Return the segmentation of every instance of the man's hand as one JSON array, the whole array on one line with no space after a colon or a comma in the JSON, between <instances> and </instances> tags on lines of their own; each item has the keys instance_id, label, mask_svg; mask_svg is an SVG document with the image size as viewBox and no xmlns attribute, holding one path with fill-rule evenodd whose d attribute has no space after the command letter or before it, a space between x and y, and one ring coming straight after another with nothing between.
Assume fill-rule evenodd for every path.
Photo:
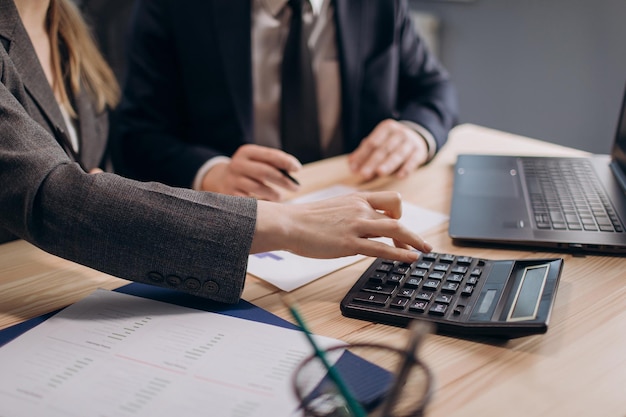
<instances>
[{"instance_id":1,"label":"man's hand","mask_svg":"<svg viewBox=\"0 0 626 417\"><path fill-rule=\"evenodd\" d=\"M390 119L386 119L378 124L374 130L364 139L356 150L349 155L348 160L350 168L353 172L368 180L378 176L383 177L395 173L398 178L405 178L418 167L426 162L428 157L428 147L424 138L409 127L397 121Z\"/></svg>"},{"instance_id":2,"label":"man's hand","mask_svg":"<svg viewBox=\"0 0 626 417\"><path fill-rule=\"evenodd\" d=\"M302 166L296 158L280 150L251 144L241 146L228 162L219 163L209 170L202 181L202 190L240 196L252 196L259 199L273 201L279 201L281 197L280 192L269 185L273 185L291 191L295 191L299 188L279 170L294 172L300 170Z\"/></svg>"}]
</instances>

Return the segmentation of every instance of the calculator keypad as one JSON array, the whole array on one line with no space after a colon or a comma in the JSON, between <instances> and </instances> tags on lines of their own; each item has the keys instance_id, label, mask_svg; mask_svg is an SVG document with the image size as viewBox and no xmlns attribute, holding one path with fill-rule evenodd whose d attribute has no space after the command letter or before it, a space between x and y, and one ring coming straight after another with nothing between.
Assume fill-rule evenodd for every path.
<instances>
[{"instance_id":1,"label":"calculator keypad","mask_svg":"<svg viewBox=\"0 0 626 417\"><path fill-rule=\"evenodd\" d=\"M462 314L482 276L486 261L465 256L458 256L450 254L429 253L421 255L416 262L409 264L380 258L375 261L376 266L363 283L353 301L379 307L384 307L396 311L406 311L419 314L426 314L438 317L444 316L449 313L456 315Z\"/></svg>"}]
</instances>

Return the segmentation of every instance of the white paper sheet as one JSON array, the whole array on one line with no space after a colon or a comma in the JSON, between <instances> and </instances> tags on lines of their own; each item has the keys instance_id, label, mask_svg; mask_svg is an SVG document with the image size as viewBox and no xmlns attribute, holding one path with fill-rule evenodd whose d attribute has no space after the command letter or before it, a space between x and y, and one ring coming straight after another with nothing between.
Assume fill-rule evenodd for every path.
<instances>
[{"instance_id":1,"label":"white paper sheet","mask_svg":"<svg viewBox=\"0 0 626 417\"><path fill-rule=\"evenodd\" d=\"M266 281L284 291L291 291L343 267L353 264L364 257L360 255L333 259L315 259L303 257L284 251L276 251L249 255L247 272ZM446 215L403 202L403 214L400 222L414 232L421 233L448 220ZM297 199L292 200L291 203L298 204L344 195L357 191L353 188L344 186L332 186L314 193L308 194ZM393 244L390 239L379 239L389 244Z\"/></svg>"},{"instance_id":2,"label":"white paper sheet","mask_svg":"<svg viewBox=\"0 0 626 417\"><path fill-rule=\"evenodd\" d=\"M88 417L92 416L123 417L209 417L266 417L290 416L297 407L290 379L297 364L312 352L304 335L298 331L219 314L206 312L110 291L99 290L0 348L0 415L15 417ZM321 346L341 344L338 340L316 336Z\"/></svg>"}]
</instances>

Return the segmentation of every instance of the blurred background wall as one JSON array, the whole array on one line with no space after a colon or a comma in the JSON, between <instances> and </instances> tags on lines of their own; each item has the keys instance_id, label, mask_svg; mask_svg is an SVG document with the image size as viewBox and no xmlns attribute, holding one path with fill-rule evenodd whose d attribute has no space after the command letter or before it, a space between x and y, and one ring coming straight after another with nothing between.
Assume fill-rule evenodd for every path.
<instances>
[{"instance_id":1,"label":"blurred background wall","mask_svg":"<svg viewBox=\"0 0 626 417\"><path fill-rule=\"evenodd\" d=\"M437 22L423 29L436 27L438 52L441 60L451 73L459 91L462 122L470 122L599 153L608 153L615 129L623 92L626 84L626 0L477 0L457 1L435 0L409 0L411 9Z\"/></svg>"}]
</instances>

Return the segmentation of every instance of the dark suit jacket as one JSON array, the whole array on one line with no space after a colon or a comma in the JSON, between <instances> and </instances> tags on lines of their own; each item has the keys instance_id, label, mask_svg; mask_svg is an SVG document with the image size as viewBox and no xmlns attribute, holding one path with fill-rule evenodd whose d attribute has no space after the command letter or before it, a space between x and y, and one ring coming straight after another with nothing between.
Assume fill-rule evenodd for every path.
<instances>
[{"instance_id":1,"label":"dark suit jacket","mask_svg":"<svg viewBox=\"0 0 626 417\"><path fill-rule=\"evenodd\" d=\"M140 183L107 173L89 175L71 159L62 147L64 123L56 102L12 0L0 0L0 228L20 237L53 254L122 278L181 290L225 302L237 302L243 288L249 251L255 227L256 209L255 200L171 188L155 183ZM98 166L106 150L106 114L96 114L85 96L81 95L77 101L82 139L80 160L87 169Z\"/></svg>"},{"instance_id":2,"label":"dark suit jacket","mask_svg":"<svg viewBox=\"0 0 626 417\"><path fill-rule=\"evenodd\" d=\"M232 155L241 144L253 143L251 36L251 0L140 0L134 18L128 58L127 80L119 117L121 158L117 166L138 178L162 181L173 185L190 187L200 165L216 155ZM414 121L431 131L439 148L444 144L449 130L455 122L457 114L456 96L447 74L416 35L405 0L335 0L342 89L342 122L345 153L354 150L379 122L387 118Z\"/></svg>"}]
</instances>

